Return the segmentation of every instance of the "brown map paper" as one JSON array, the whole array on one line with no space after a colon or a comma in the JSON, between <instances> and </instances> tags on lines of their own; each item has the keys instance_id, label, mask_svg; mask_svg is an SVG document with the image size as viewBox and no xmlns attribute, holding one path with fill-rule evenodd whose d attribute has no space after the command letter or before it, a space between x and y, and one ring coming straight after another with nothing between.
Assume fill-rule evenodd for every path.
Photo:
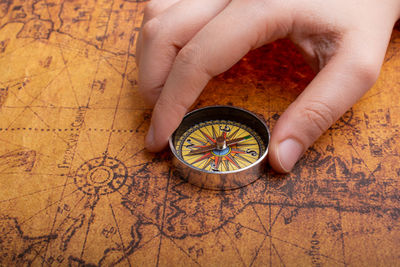
<instances>
[{"instance_id":1,"label":"brown map paper","mask_svg":"<svg viewBox=\"0 0 400 267\"><path fill-rule=\"evenodd\" d=\"M270 170L256 182L242 189L222 192L203 190L183 182L171 171L169 150L159 154L148 154L144 149L144 139L151 112L142 102L137 91L137 69L135 63L135 46L145 4L127 0L103 1L2 0L0 4L0 266L198 266L394 266L400 263L400 183L400 135L400 32L395 29L379 81L370 91L309 149L290 175L278 175ZM230 104L244 108L263 116L271 128L284 110L314 76L289 41L280 41L252 52L228 72L212 80L198 101L196 107L218 104Z\"/></svg>"}]
</instances>

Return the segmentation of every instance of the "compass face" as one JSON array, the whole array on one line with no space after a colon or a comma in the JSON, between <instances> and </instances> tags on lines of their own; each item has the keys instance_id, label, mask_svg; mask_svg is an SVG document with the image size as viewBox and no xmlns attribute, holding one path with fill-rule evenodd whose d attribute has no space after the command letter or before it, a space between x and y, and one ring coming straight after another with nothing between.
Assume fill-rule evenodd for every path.
<instances>
[{"instance_id":1,"label":"compass face","mask_svg":"<svg viewBox=\"0 0 400 267\"><path fill-rule=\"evenodd\" d=\"M175 148L179 157L185 162L191 166L198 169L210 172L226 172L239 170L248 166L256 162L265 151L265 145L262 139L254 130L242 123L230 120L206 120L206 121L195 124L184 132L176 142Z\"/></svg>"},{"instance_id":2,"label":"compass face","mask_svg":"<svg viewBox=\"0 0 400 267\"><path fill-rule=\"evenodd\" d=\"M169 145L173 154L173 174L190 183L203 188L217 190L232 190L250 184L263 175L265 168L270 135L268 128L262 120L254 114L241 108L229 106L211 106L192 111L185 116L179 126L169 139Z\"/></svg>"}]
</instances>

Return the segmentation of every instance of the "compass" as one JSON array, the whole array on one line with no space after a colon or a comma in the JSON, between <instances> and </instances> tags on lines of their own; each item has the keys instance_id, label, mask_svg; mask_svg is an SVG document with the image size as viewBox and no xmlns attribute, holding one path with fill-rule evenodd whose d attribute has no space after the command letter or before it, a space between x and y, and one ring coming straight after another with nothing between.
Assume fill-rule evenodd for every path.
<instances>
[{"instance_id":1,"label":"compass","mask_svg":"<svg viewBox=\"0 0 400 267\"><path fill-rule=\"evenodd\" d=\"M218 190L226 190L239 188L251 183L260 177L264 171L270 136L268 128L264 122L254 114L244 109L230 106L210 106L193 111L187 114L169 140L170 148L174 156L173 161L176 173L183 179L193 184L203 188Z\"/></svg>"}]
</instances>

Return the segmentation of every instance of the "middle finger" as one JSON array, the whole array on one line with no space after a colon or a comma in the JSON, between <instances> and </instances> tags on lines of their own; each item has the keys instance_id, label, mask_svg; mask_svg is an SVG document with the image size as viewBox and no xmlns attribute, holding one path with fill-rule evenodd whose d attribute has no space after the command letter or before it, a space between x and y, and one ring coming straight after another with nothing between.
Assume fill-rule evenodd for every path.
<instances>
[{"instance_id":1,"label":"middle finger","mask_svg":"<svg viewBox=\"0 0 400 267\"><path fill-rule=\"evenodd\" d=\"M139 67L139 89L145 98L150 104L154 105L167 78L176 56L179 51L192 37L229 4L230 0L205 0L201 1L195 0L184 0L177 3L169 8L159 16L152 19L145 24L142 30L142 42L143 42Z\"/></svg>"}]
</instances>

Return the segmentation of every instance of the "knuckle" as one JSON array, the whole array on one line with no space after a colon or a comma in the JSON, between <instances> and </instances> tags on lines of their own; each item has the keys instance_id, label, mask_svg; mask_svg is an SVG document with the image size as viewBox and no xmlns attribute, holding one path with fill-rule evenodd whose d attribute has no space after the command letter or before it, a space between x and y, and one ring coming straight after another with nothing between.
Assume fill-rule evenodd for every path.
<instances>
[{"instance_id":1,"label":"knuckle","mask_svg":"<svg viewBox=\"0 0 400 267\"><path fill-rule=\"evenodd\" d=\"M183 103L179 101L173 97L163 96L165 97L160 97L155 108L158 112L168 114L173 117L176 118L182 118L186 113L189 107L188 107Z\"/></svg>"},{"instance_id":2,"label":"knuckle","mask_svg":"<svg viewBox=\"0 0 400 267\"><path fill-rule=\"evenodd\" d=\"M379 76L380 72L380 68L379 64L369 62L365 63L365 62L359 66L359 69L360 79L364 81L370 86L371 86L375 83Z\"/></svg>"},{"instance_id":3,"label":"knuckle","mask_svg":"<svg viewBox=\"0 0 400 267\"><path fill-rule=\"evenodd\" d=\"M145 7L144 12L144 16L145 14L146 18L151 19L162 13L163 9L164 11L164 6L161 0L151 0Z\"/></svg>"},{"instance_id":4,"label":"knuckle","mask_svg":"<svg viewBox=\"0 0 400 267\"><path fill-rule=\"evenodd\" d=\"M191 45L187 45L180 50L177 56L176 60L180 63L184 65L198 65L199 63L200 53L200 49L197 45L189 44Z\"/></svg>"},{"instance_id":5,"label":"knuckle","mask_svg":"<svg viewBox=\"0 0 400 267\"><path fill-rule=\"evenodd\" d=\"M163 87L152 87L140 85L139 87L138 85L138 91L145 103L151 106L154 106L161 92L162 88Z\"/></svg>"},{"instance_id":6,"label":"knuckle","mask_svg":"<svg viewBox=\"0 0 400 267\"><path fill-rule=\"evenodd\" d=\"M159 20L157 18L153 18L144 24L142 28L142 33L143 39L150 39L155 37L159 31L161 25Z\"/></svg>"},{"instance_id":7,"label":"knuckle","mask_svg":"<svg viewBox=\"0 0 400 267\"><path fill-rule=\"evenodd\" d=\"M176 63L181 67L179 68L183 70L188 73L192 73L194 72L198 75L204 75L207 77L211 77L215 75L204 65L203 60L203 54L202 49L199 45L195 44L188 44L179 51L176 58Z\"/></svg>"},{"instance_id":8,"label":"knuckle","mask_svg":"<svg viewBox=\"0 0 400 267\"><path fill-rule=\"evenodd\" d=\"M380 73L381 61L378 57L369 51L368 52L364 52L357 55L355 60L353 62L353 68L359 79L369 86L372 86L376 81L377 80Z\"/></svg>"},{"instance_id":9,"label":"knuckle","mask_svg":"<svg viewBox=\"0 0 400 267\"><path fill-rule=\"evenodd\" d=\"M336 120L335 112L333 110L329 105L323 102L319 101L313 101L308 103L306 107L303 110L302 116L306 119L306 123L311 127L307 127L311 130L312 134L315 134L314 138L316 139L319 135L326 131ZM316 128L319 132L315 132Z\"/></svg>"}]
</instances>

